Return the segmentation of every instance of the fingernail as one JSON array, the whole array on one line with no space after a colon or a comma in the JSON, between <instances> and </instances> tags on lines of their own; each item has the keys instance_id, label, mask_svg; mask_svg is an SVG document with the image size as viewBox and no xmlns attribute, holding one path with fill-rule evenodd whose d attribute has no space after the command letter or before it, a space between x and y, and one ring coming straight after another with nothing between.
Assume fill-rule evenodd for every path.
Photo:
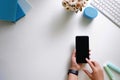
<instances>
[{"instance_id":1,"label":"fingernail","mask_svg":"<svg viewBox=\"0 0 120 80\"><path fill-rule=\"evenodd\" d=\"M85 59L88 60L88 58Z\"/></svg>"}]
</instances>

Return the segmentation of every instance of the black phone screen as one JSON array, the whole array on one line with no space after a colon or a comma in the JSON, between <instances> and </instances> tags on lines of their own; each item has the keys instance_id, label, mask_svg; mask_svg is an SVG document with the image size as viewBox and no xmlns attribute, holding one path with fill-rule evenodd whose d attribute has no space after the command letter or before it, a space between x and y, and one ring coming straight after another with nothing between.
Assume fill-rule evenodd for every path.
<instances>
[{"instance_id":1,"label":"black phone screen","mask_svg":"<svg viewBox=\"0 0 120 80\"><path fill-rule=\"evenodd\" d=\"M86 60L87 57L89 60L89 37L87 36L76 36L76 59L77 63L87 63Z\"/></svg>"}]
</instances>

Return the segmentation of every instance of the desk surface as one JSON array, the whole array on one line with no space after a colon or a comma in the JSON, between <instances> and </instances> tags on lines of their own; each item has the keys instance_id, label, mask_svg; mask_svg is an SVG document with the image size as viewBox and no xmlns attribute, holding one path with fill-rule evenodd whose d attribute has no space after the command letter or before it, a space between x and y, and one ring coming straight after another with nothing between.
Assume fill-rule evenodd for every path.
<instances>
[{"instance_id":1,"label":"desk surface","mask_svg":"<svg viewBox=\"0 0 120 80\"><path fill-rule=\"evenodd\" d=\"M0 74L3 74L6 78L6 80L66 80L66 74L69 67L70 59L72 50L75 45L75 36L78 35L88 35L90 38L90 46L91 54L92 52L91 58L99 62L102 67L105 62L110 61L115 64L119 66L120 66L119 59L120 61L119 53L120 55L120 29L100 13L99 13L97 18L92 21L85 19L80 12L77 14L65 11L61 4L61 0L29 0L33 7L27 15L15 24L4 22L0 22L0 66L1 72ZM88 80L88 78L81 70L80 75L81 80ZM115 73L115 76L119 79L120 79L119 75ZM105 73L105 80L109 80L109 78L108 78Z\"/></svg>"}]
</instances>

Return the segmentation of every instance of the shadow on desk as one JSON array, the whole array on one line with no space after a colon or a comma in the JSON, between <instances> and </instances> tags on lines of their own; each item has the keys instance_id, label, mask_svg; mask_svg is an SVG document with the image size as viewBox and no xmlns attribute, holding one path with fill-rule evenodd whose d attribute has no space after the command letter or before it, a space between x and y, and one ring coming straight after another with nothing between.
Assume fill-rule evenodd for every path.
<instances>
[{"instance_id":1,"label":"shadow on desk","mask_svg":"<svg viewBox=\"0 0 120 80\"><path fill-rule=\"evenodd\" d=\"M80 26L81 24L84 28L84 25L86 27L90 25L93 20L87 18L82 15L80 18Z\"/></svg>"},{"instance_id":2,"label":"shadow on desk","mask_svg":"<svg viewBox=\"0 0 120 80\"><path fill-rule=\"evenodd\" d=\"M0 21L0 28L2 28L5 27L3 28L8 27L14 25L15 23L4 21Z\"/></svg>"}]
</instances>

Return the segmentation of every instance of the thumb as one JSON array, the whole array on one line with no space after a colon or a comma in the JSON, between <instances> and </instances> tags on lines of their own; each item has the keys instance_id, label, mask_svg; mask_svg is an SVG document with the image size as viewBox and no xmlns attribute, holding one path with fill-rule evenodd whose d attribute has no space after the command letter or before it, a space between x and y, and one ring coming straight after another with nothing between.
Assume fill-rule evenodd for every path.
<instances>
[{"instance_id":1,"label":"thumb","mask_svg":"<svg viewBox=\"0 0 120 80\"><path fill-rule=\"evenodd\" d=\"M88 78L92 78L92 75L88 70L84 69L82 70L90 77Z\"/></svg>"}]
</instances>

